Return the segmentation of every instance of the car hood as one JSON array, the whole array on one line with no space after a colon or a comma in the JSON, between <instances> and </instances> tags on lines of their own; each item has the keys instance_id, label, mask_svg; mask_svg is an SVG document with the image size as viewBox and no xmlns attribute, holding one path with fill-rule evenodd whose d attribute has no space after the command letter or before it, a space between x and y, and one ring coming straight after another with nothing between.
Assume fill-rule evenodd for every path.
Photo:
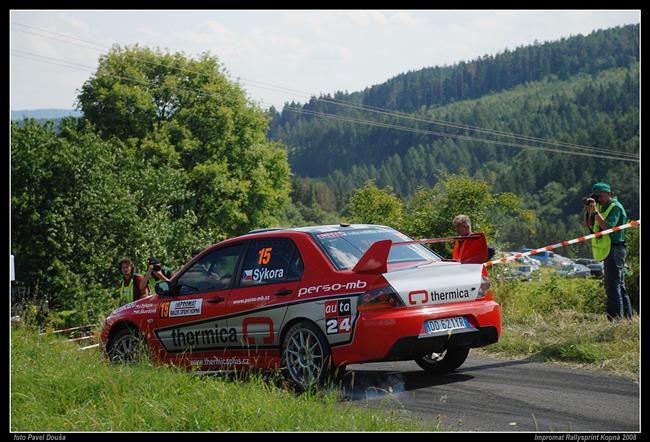
<instances>
[{"instance_id":1,"label":"car hood","mask_svg":"<svg viewBox=\"0 0 650 442\"><path fill-rule=\"evenodd\" d=\"M110 319L116 316L125 314L130 313L140 313L147 312L150 310L154 310L158 305L158 295L152 295L137 300L128 304L119 307L112 312L108 318Z\"/></svg>"}]
</instances>

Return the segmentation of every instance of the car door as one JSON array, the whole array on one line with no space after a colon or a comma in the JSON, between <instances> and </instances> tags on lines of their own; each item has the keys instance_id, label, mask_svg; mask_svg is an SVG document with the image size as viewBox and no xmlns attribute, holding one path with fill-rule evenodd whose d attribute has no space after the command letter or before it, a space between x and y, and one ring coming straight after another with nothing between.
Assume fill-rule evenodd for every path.
<instances>
[{"instance_id":1,"label":"car door","mask_svg":"<svg viewBox=\"0 0 650 442\"><path fill-rule=\"evenodd\" d=\"M175 355L190 355L194 352L200 352L220 350L236 344L235 330L228 328L225 320L227 299L234 282L234 276L244 248L244 243L221 248L210 252L201 258L172 281L172 295L162 298L153 326L154 333L169 358Z\"/></svg>"},{"instance_id":2,"label":"car door","mask_svg":"<svg viewBox=\"0 0 650 442\"><path fill-rule=\"evenodd\" d=\"M304 265L298 248L289 238L276 238L249 241L241 266L237 282L229 295L227 304L228 326L234 328L241 346L247 350L277 348L279 344L279 335L287 309L287 303L296 297L297 286L303 275Z\"/></svg>"}]
</instances>

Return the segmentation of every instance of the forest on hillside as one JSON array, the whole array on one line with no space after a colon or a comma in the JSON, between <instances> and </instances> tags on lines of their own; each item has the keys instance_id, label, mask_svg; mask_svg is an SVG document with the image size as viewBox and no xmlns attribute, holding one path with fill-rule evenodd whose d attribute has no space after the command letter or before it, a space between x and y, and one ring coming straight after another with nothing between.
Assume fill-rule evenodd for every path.
<instances>
[{"instance_id":1,"label":"forest on hillside","mask_svg":"<svg viewBox=\"0 0 650 442\"><path fill-rule=\"evenodd\" d=\"M490 183L496 191L516 193L537 216L535 235L523 237L516 228L505 238L514 246L550 244L584 233L579 224L582 197L589 194L592 183L602 180L610 182L632 218L639 218L639 138L640 116L639 25L629 25L546 43L528 46L448 67L436 67L403 74L360 92L314 98L304 105L289 102L279 114L273 108L269 136L286 144L294 174L294 201L302 207L340 214L355 190L371 179L380 187L388 187L403 199L411 198L420 187L434 187L444 173L462 173ZM553 145L503 136L503 132L569 144ZM474 137L482 141L472 141L458 137ZM565 151L570 153L554 152L540 148ZM465 126L481 128L480 133ZM517 147L496 143L514 143ZM626 157L624 161L610 157Z\"/></svg>"}]
</instances>

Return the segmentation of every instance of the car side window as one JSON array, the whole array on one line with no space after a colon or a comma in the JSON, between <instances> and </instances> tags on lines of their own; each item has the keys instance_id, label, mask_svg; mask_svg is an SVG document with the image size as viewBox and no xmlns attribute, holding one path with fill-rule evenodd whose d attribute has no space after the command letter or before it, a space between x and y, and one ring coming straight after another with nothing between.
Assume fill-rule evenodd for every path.
<instances>
[{"instance_id":1,"label":"car side window","mask_svg":"<svg viewBox=\"0 0 650 442\"><path fill-rule=\"evenodd\" d=\"M296 281L301 279L304 271L304 265L300 254L298 248L294 246L293 252L290 261L288 273L287 280L292 281Z\"/></svg>"},{"instance_id":2,"label":"car side window","mask_svg":"<svg viewBox=\"0 0 650 442\"><path fill-rule=\"evenodd\" d=\"M217 250L205 256L189 268L183 275L179 277L176 284L180 295L184 295L228 289L232 286L233 276L235 273L238 260L243 248L243 244L237 245Z\"/></svg>"},{"instance_id":3,"label":"car side window","mask_svg":"<svg viewBox=\"0 0 650 442\"><path fill-rule=\"evenodd\" d=\"M302 277L303 269L303 264L297 247L289 240L284 239L282 240L266 240L252 241L244 258L240 280L240 287L246 287L276 283L294 280L298 280Z\"/></svg>"}]
</instances>

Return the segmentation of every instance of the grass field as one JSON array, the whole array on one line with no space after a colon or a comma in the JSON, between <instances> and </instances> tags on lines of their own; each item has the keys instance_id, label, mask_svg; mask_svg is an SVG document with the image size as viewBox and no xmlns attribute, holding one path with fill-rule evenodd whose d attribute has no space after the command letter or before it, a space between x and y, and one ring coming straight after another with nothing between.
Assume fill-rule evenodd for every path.
<instances>
[{"instance_id":1,"label":"grass field","mask_svg":"<svg viewBox=\"0 0 650 442\"><path fill-rule=\"evenodd\" d=\"M306 393L299 395L279 387L262 375L251 375L244 380L231 377L198 376L179 369L152 365L146 362L124 366L110 365L103 360L97 350L75 351L76 345L51 336L41 336L23 329L13 329L11 340L11 431L303 431L429 431L437 429L386 410L374 411L358 408L349 403L342 403L336 393Z\"/></svg>"},{"instance_id":2,"label":"grass field","mask_svg":"<svg viewBox=\"0 0 650 442\"><path fill-rule=\"evenodd\" d=\"M11 431L379 431L425 431L454 429L403 418L405 414L386 405L385 409L370 411L342 401L337 389L298 395L266 376L255 374L247 377L199 376L172 367L152 365L148 360L124 367L107 364L97 350L75 351L77 346L50 335L40 336L26 328L11 329ZM545 272L538 281L494 281L495 298L502 306L503 331L499 342L479 350L481 354L530 359L539 362L556 361L624 376L639 382L640 349L639 344L640 321L638 315L631 321L608 322L605 316L605 296L601 281L566 279Z\"/></svg>"},{"instance_id":3,"label":"grass field","mask_svg":"<svg viewBox=\"0 0 650 442\"><path fill-rule=\"evenodd\" d=\"M539 362L556 361L624 376L638 381L640 361L640 319L636 314L631 321L608 322L604 313L606 297L601 280L591 279L567 279L545 271L539 280L530 282L520 281L494 282L495 299L501 304L503 329L500 341L496 344L484 348L483 352L505 356L528 357Z\"/></svg>"}]
</instances>

